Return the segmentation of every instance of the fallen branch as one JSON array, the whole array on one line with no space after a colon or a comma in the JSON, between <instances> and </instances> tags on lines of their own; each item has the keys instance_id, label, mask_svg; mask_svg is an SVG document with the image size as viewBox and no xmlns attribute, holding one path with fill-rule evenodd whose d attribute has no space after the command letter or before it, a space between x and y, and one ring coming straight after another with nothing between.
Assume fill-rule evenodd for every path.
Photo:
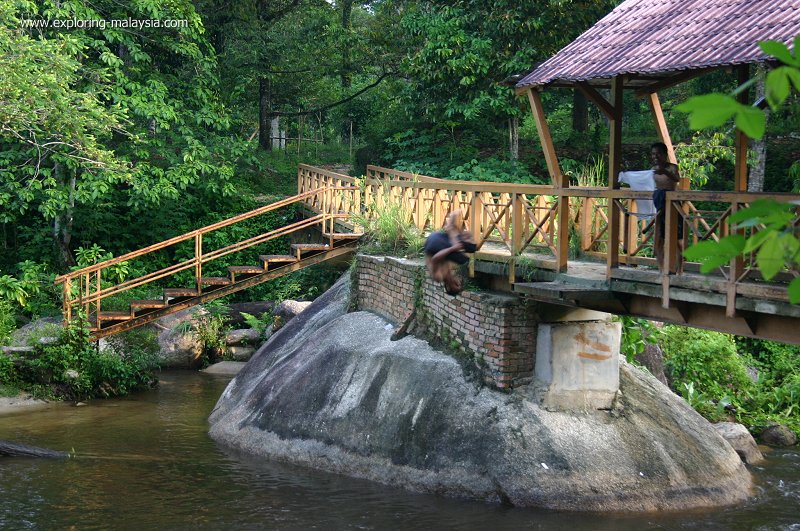
<instances>
[{"instance_id":1,"label":"fallen branch","mask_svg":"<svg viewBox=\"0 0 800 531\"><path fill-rule=\"evenodd\" d=\"M61 458L69 458L69 453L58 451L5 441L0 440L0 456L21 457Z\"/></svg>"}]
</instances>

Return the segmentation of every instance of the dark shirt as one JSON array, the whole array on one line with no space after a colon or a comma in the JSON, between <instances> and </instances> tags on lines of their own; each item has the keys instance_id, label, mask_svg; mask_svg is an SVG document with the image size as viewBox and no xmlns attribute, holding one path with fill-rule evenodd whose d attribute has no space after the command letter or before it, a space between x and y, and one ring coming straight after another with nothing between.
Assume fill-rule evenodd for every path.
<instances>
[{"instance_id":1,"label":"dark shirt","mask_svg":"<svg viewBox=\"0 0 800 531\"><path fill-rule=\"evenodd\" d=\"M437 231L429 235L425 243L424 250L425 254L432 257L440 251L452 246L450 239L447 233L443 231ZM462 252L454 252L447 255L446 259L460 265L468 264L469 258ZM461 240L464 252L473 253L476 249L476 244Z\"/></svg>"}]
</instances>

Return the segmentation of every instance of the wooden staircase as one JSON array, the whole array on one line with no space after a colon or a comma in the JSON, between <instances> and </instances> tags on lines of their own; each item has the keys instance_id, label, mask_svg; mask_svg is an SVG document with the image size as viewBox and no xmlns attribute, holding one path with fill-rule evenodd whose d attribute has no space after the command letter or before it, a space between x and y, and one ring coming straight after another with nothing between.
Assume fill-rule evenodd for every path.
<instances>
[{"instance_id":1,"label":"wooden staircase","mask_svg":"<svg viewBox=\"0 0 800 531\"><path fill-rule=\"evenodd\" d=\"M307 201L315 195L353 192L351 187L335 187L306 192L143 249L57 277L56 283L64 285L64 321L68 322L77 317L79 309L87 316L93 337L98 339L151 322L163 316L243 290L315 264L353 252L362 233L354 232L347 213L333 212L313 215L287 225L208 252L203 246L203 236L214 231L275 210ZM268 241L315 227L325 242L290 244L288 254L258 254L258 264L227 266L227 276L204 276L202 272L205 265L224 256L263 244ZM194 239L195 252L192 258L114 285L104 281L108 274L102 274L110 267ZM127 311L102 311L102 301L111 296L170 277L187 270L194 270L194 286L164 288L160 298L129 300Z\"/></svg>"}]
</instances>

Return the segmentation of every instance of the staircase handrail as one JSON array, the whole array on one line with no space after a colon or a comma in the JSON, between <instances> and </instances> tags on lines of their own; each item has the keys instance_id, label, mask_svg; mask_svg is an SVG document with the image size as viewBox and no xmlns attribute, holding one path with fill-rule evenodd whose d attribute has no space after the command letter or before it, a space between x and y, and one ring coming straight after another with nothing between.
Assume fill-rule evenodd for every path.
<instances>
[{"instance_id":1,"label":"staircase handrail","mask_svg":"<svg viewBox=\"0 0 800 531\"><path fill-rule=\"evenodd\" d=\"M140 249L58 276L55 280L56 285L79 277L85 274L91 273L128 260L139 257L184 241L190 240L198 236L251 218L296 202L300 202L312 196L329 191L344 190L355 190L355 187L327 187L311 190L273 203L206 226Z\"/></svg>"}]
</instances>

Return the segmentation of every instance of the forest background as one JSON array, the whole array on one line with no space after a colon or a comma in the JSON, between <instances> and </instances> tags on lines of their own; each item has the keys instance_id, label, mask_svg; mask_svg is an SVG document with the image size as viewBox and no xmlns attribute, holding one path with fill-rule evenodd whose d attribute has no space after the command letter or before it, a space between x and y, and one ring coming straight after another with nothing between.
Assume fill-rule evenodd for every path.
<instances>
[{"instance_id":1,"label":"forest background","mask_svg":"<svg viewBox=\"0 0 800 531\"><path fill-rule=\"evenodd\" d=\"M351 168L351 175L362 175L368 163L444 178L523 183L548 183L546 167L526 99L516 97L507 83L558 51L620 3L614 0L546 0L525 3L506 0L328 0L132 0L1 0L0 9L0 345L12 329L34 318L60 313L59 295L53 282L55 275L136 249L258 207L296 192L297 162ZM660 93L682 171L696 189L732 190L732 125L698 134L689 129L686 115L672 110L691 96L735 89L735 75L718 71ZM605 118L578 93L557 88L542 95L563 170L576 182L604 184L608 129ZM800 115L796 96L768 115L766 137L753 145L751 180L754 191L793 191L800 185ZM625 166L648 168L649 144L658 140L646 102L626 93L623 135ZM249 299L313 298L337 273L323 268L301 271L234 296ZM111 27L101 21L180 21L179 27ZM796 351L789 348L789 365L777 385L796 372ZM774 348L748 342L748 355ZM76 21L73 28L52 27L55 20ZM120 279L137 274L124 266L116 271ZM220 231L218 245L237 235ZM793 387L800 396L799 376Z\"/></svg>"}]
</instances>

